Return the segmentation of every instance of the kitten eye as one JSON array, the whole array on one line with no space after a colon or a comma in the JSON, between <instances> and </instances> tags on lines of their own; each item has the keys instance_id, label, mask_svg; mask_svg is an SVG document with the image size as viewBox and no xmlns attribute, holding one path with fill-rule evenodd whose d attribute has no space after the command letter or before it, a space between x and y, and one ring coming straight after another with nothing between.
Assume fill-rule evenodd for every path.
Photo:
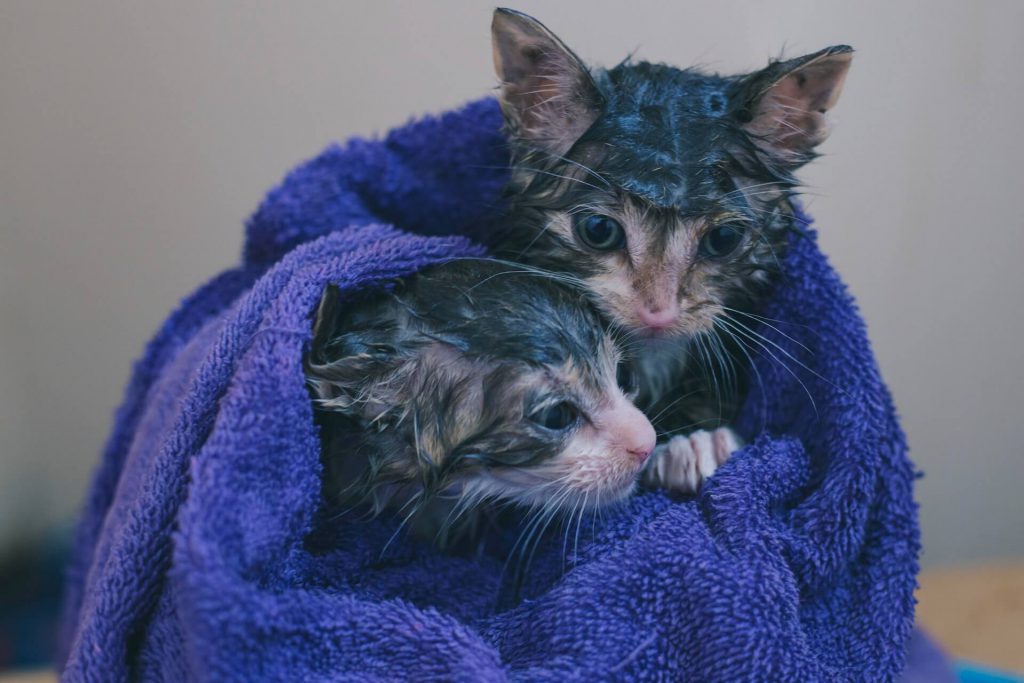
<instances>
[{"instance_id":1,"label":"kitten eye","mask_svg":"<svg viewBox=\"0 0 1024 683\"><path fill-rule=\"evenodd\" d=\"M722 224L705 233L698 248L702 255L714 258L726 256L735 250L743 239L745 232L742 228L734 224Z\"/></svg>"},{"instance_id":2,"label":"kitten eye","mask_svg":"<svg viewBox=\"0 0 1024 683\"><path fill-rule=\"evenodd\" d=\"M625 233L620 223L609 217L595 214L586 216L576 221L576 232L581 241L591 248L600 251L610 251L620 249L625 246Z\"/></svg>"},{"instance_id":3,"label":"kitten eye","mask_svg":"<svg viewBox=\"0 0 1024 683\"><path fill-rule=\"evenodd\" d=\"M555 431L563 431L576 424L579 418L579 413L577 408L566 400L557 403L548 405L529 415L529 419L536 424L547 429Z\"/></svg>"},{"instance_id":4,"label":"kitten eye","mask_svg":"<svg viewBox=\"0 0 1024 683\"><path fill-rule=\"evenodd\" d=\"M623 393L629 395L637 390L637 379L632 367L629 363L621 362L617 368L616 380Z\"/></svg>"}]
</instances>

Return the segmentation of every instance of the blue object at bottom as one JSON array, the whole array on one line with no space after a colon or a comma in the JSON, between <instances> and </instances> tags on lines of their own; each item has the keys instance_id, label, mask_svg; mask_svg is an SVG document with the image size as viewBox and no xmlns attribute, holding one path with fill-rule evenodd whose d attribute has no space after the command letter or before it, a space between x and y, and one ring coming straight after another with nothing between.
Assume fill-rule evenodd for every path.
<instances>
[{"instance_id":1,"label":"blue object at bottom","mask_svg":"<svg viewBox=\"0 0 1024 683\"><path fill-rule=\"evenodd\" d=\"M1006 672L980 667L976 665L968 662L958 661L955 666L959 679L960 683L1024 683L1024 677Z\"/></svg>"}]
</instances>

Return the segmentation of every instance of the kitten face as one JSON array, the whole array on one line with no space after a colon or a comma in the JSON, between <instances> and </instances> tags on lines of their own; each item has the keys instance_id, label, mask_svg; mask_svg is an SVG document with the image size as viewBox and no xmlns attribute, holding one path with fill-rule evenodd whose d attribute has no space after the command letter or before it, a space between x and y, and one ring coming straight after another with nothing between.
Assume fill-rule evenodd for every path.
<instances>
[{"instance_id":1,"label":"kitten face","mask_svg":"<svg viewBox=\"0 0 1024 683\"><path fill-rule=\"evenodd\" d=\"M452 262L411 279L390 298L380 298L342 312L330 290L321 304L312 348L306 362L307 378L319 407L344 419L333 428L339 449L329 446L329 459L360 466L340 468L351 490L380 507L418 493L459 497L468 508L489 499L570 509L593 508L619 500L632 492L639 473L656 442L652 425L630 400L635 387L624 373L618 348L593 311L571 289L532 272L492 262Z\"/></svg>"},{"instance_id":2,"label":"kitten face","mask_svg":"<svg viewBox=\"0 0 1024 683\"><path fill-rule=\"evenodd\" d=\"M737 306L752 289L767 281L775 250L782 251L779 237L764 234L762 228L749 215L722 202L695 213L663 207L617 188L587 190L567 193L575 205L525 209L530 195L521 195L517 226L523 238L507 242L505 248L517 258L551 270L569 272L583 281L595 304L609 320L645 338L691 337L712 328L714 320L729 306Z\"/></svg>"},{"instance_id":3,"label":"kitten face","mask_svg":"<svg viewBox=\"0 0 1024 683\"><path fill-rule=\"evenodd\" d=\"M428 458L441 470L457 462L447 490L469 500L501 499L531 506L551 505L565 509L594 508L620 500L633 492L637 477L655 444L654 428L630 400L631 388L618 385L619 354L612 340L605 335L591 360L583 365L571 358L558 365L544 364L539 367L515 361L473 358L444 352L450 358L441 365L429 363L418 372L431 387L414 384L412 410L425 415L443 405L445 416L411 434L421 459Z\"/></svg>"},{"instance_id":4,"label":"kitten face","mask_svg":"<svg viewBox=\"0 0 1024 683\"><path fill-rule=\"evenodd\" d=\"M512 150L512 176L508 189L510 212L500 248L505 256L581 278L596 305L617 325L642 337L689 337L712 328L715 318L756 298L775 274L792 225L789 196L796 184L791 172L814 156L814 149L827 135L825 114L837 101L850 60L851 48L839 46L787 62L774 62L760 72L730 78L655 64L625 62L610 70L589 70L560 40L533 18L508 10L497 10L492 27L496 71L502 83L501 103Z\"/></svg>"}]
</instances>

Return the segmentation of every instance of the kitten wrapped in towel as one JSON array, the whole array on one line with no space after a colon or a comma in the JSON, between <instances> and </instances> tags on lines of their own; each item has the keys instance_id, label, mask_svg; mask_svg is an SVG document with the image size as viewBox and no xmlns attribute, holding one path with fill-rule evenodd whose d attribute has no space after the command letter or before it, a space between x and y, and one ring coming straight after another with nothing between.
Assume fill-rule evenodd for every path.
<instances>
[{"instance_id":1,"label":"kitten wrapped in towel","mask_svg":"<svg viewBox=\"0 0 1024 683\"><path fill-rule=\"evenodd\" d=\"M791 198L797 185L793 172L815 156L815 149L828 135L826 114L838 100L853 53L848 46L835 46L743 75L726 77L690 69L626 60L612 69L590 69L542 23L514 10L495 10L492 29L494 65L501 84L501 105L512 152L511 177L506 193L510 203L500 250L505 257L575 278L604 315L631 336L639 387L638 405L648 413L666 440L651 459L645 482L691 494L738 446L738 438L729 427L743 397L751 355L768 354L784 364L794 360L754 329L767 322L754 313L780 275L791 232L796 230Z\"/></svg>"},{"instance_id":2,"label":"kitten wrapped in towel","mask_svg":"<svg viewBox=\"0 0 1024 683\"><path fill-rule=\"evenodd\" d=\"M636 385L610 333L579 293L546 273L486 260L459 260L441 264L401 282L392 292L341 308L334 289L329 289L320 303L306 373L318 406L329 494L351 504L368 503L376 513L386 508L403 513L413 532L443 544L471 529L490 504L513 502L547 515L560 511L585 512L623 499L634 490L638 475L655 445L654 428L629 399Z\"/></svg>"},{"instance_id":3,"label":"kitten wrapped in towel","mask_svg":"<svg viewBox=\"0 0 1024 683\"><path fill-rule=\"evenodd\" d=\"M778 255L783 272L749 324L772 352L749 349L750 388L733 424L751 442L702 484L699 496L678 501L654 492L633 496L580 533L578 548L568 558L559 534L538 547L518 604L496 605L508 554L439 552L408 537L387 514L368 521L325 516L323 450L307 379L313 319L327 285L337 286L341 305L354 312L371 293L441 262L486 254L469 240L490 244L509 162L498 103L490 98L391 131L381 138L333 145L289 173L249 221L243 260L189 297L161 328L137 365L79 524L69 577L59 666L66 681L455 680L489 681L652 680L765 681L893 681L902 668L912 621L919 538L913 493L914 468L856 307L816 242L810 219L796 208L787 253ZM527 165L519 155L515 164L567 176L584 170L550 156ZM790 94L822 80L805 70L775 72ZM567 245L575 238L560 221L534 223L531 238L557 231ZM610 278L631 274L622 249L605 257ZM600 246L603 221L580 221L579 230ZM591 301L608 314L585 272L548 267L591 283ZM724 260L738 257L763 234L753 230ZM728 81L754 97L763 89L753 79ZM744 107L706 121L742 124ZM612 181L613 170L561 153ZM721 253L731 232L707 238L709 248ZM753 203L746 215L766 218L766 207ZM350 354L334 348L322 359L330 363ZM740 180L747 196L777 187L756 188ZM688 183L690 199L707 193Z\"/></svg>"}]
</instances>

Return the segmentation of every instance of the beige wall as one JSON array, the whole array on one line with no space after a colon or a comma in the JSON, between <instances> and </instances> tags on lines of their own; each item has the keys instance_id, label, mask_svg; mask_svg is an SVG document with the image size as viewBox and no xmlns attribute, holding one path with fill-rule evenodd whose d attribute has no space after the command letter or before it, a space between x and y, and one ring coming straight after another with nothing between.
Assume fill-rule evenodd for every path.
<instances>
[{"instance_id":1,"label":"beige wall","mask_svg":"<svg viewBox=\"0 0 1024 683\"><path fill-rule=\"evenodd\" d=\"M155 327L182 295L238 258L242 221L285 170L334 139L386 129L415 113L439 110L489 92L491 85L488 2L265 3L137 2L63 3L7 0L0 11L0 541L66 519L76 510L133 360ZM516 6L541 18L584 57L608 65L635 49L641 58L729 71L757 67L784 48L789 56L845 41L859 50L824 158L805 173L825 247L857 295L902 414L917 463L928 474L919 487L928 564L1024 553L1023 455L1024 241L1024 2L737 2L531 2Z\"/></svg>"}]
</instances>

